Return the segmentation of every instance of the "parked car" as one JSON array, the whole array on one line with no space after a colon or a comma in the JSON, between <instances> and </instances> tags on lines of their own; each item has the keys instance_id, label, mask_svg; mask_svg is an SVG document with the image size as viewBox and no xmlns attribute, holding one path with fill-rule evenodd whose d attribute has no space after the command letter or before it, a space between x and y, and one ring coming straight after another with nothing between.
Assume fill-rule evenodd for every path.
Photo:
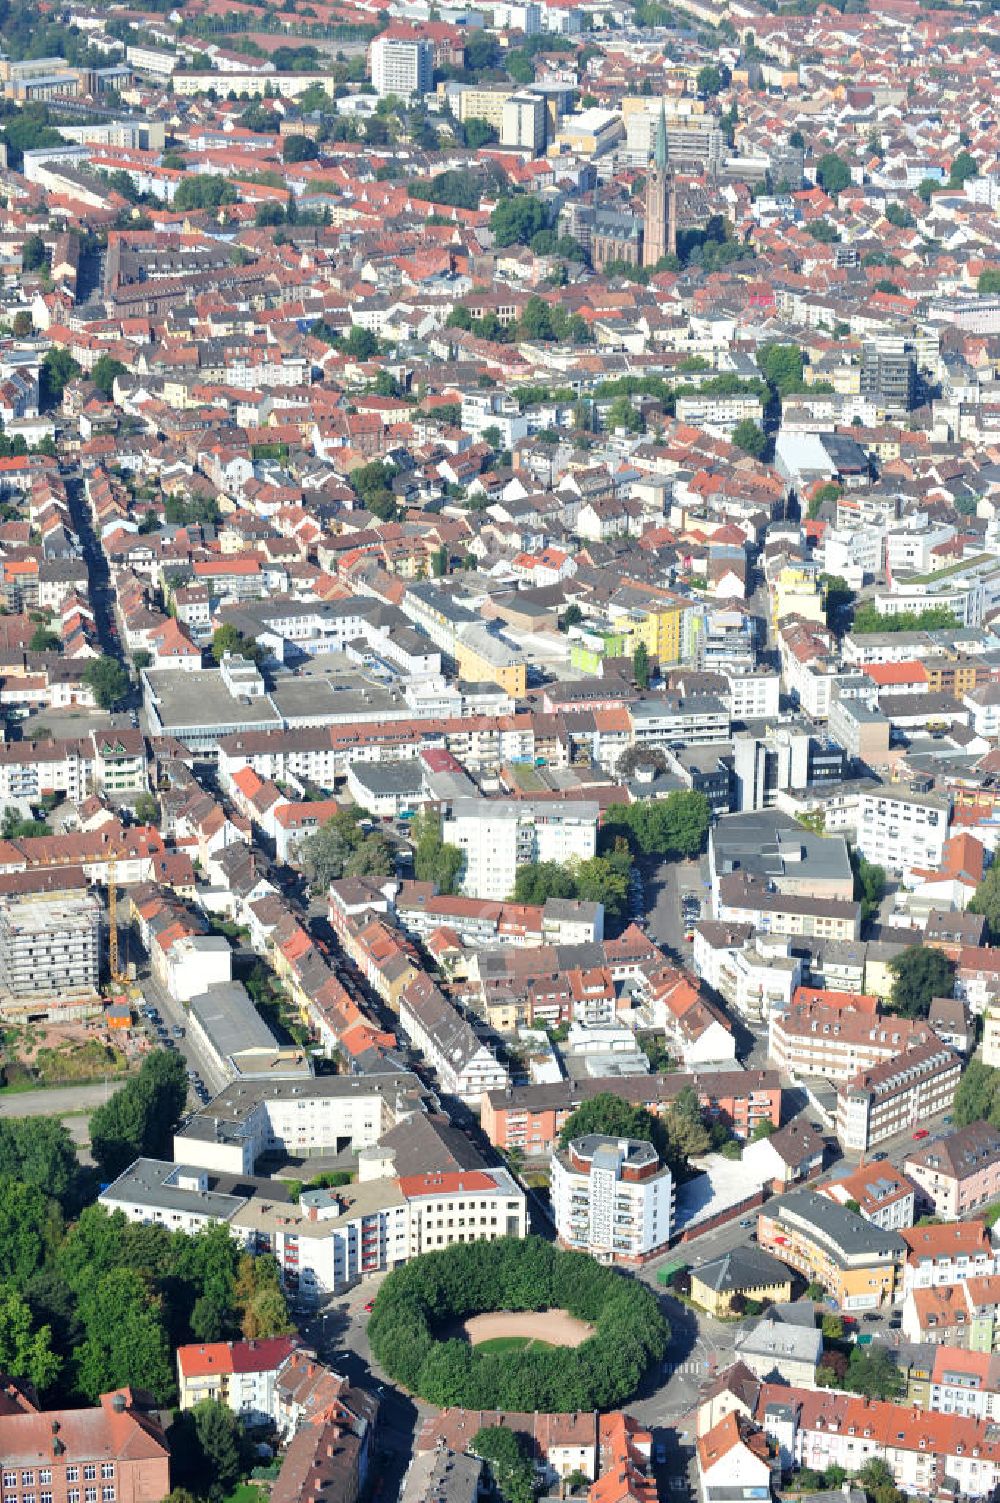
<instances>
[{"instance_id":1,"label":"parked car","mask_svg":"<svg viewBox=\"0 0 1000 1503\"><path fill-rule=\"evenodd\" d=\"M183 1026L175 1025L171 1029L171 1034L176 1039L182 1039L185 1035L185 1030Z\"/></svg>"},{"instance_id":2,"label":"parked car","mask_svg":"<svg viewBox=\"0 0 1000 1503\"><path fill-rule=\"evenodd\" d=\"M888 1158L888 1153L884 1151L880 1151L870 1156L873 1163L874 1162L885 1162Z\"/></svg>"},{"instance_id":3,"label":"parked car","mask_svg":"<svg viewBox=\"0 0 1000 1503\"><path fill-rule=\"evenodd\" d=\"M740 1220L739 1225L740 1229L748 1229L754 1226L754 1222L752 1218L745 1218Z\"/></svg>"},{"instance_id":4,"label":"parked car","mask_svg":"<svg viewBox=\"0 0 1000 1503\"><path fill-rule=\"evenodd\" d=\"M913 1133L913 1140L921 1140L926 1138L930 1135L928 1129L921 1128Z\"/></svg>"}]
</instances>

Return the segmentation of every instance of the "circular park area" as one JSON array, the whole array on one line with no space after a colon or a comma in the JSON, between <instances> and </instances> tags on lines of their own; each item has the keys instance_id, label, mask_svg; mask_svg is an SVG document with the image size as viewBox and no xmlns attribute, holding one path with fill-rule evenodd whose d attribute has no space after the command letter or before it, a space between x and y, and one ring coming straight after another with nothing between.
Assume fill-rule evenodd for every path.
<instances>
[{"instance_id":1,"label":"circular park area","mask_svg":"<svg viewBox=\"0 0 1000 1503\"><path fill-rule=\"evenodd\" d=\"M561 1250L537 1237L457 1245L423 1255L391 1273L378 1293L368 1329L373 1353L390 1378L434 1405L556 1412L617 1408L635 1393L648 1367L662 1358L670 1333L655 1295L648 1288L581 1253Z\"/></svg>"}]
</instances>

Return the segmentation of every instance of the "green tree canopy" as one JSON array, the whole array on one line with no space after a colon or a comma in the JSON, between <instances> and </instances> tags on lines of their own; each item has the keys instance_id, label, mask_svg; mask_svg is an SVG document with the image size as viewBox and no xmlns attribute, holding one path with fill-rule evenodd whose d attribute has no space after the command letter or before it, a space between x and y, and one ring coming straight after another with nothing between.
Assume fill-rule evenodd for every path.
<instances>
[{"instance_id":1,"label":"green tree canopy","mask_svg":"<svg viewBox=\"0 0 1000 1503\"><path fill-rule=\"evenodd\" d=\"M606 844L623 833L634 850L643 854L669 858L692 858L705 848L711 817L710 805L703 794L694 791L674 790L664 799L643 799L628 805L613 805L607 810L602 830L602 841Z\"/></svg>"},{"instance_id":2,"label":"green tree canopy","mask_svg":"<svg viewBox=\"0 0 1000 1503\"><path fill-rule=\"evenodd\" d=\"M767 438L761 428L752 419L746 418L736 424L731 435L733 444L754 458L759 459L763 456L767 446Z\"/></svg>"},{"instance_id":3,"label":"green tree canopy","mask_svg":"<svg viewBox=\"0 0 1000 1503\"><path fill-rule=\"evenodd\" d=\"M98 1277L80 1293L79 1307L85 1335L76 1356L76 1377L81 1392L94 1404L102 1393L121 1386L148 1387L160 1401L168 1401L175 1389L173 1365L158 1298L152 1295L144 1277L129 1268L119 1267Z\"/></svg>"},{"instance_id":4,"label":"green tree canopy","mask_svg":"<svg viewBox=\"0 0 1000 1503\"><path fill-rule=\"evenodd\" d=\"M891 615L881 615L872 602L866 602L855 611L851 630L856 635L884 632L892 633L921 630L950 630L958 627L959 623L952 610L941 606L930 606L919 612L901 612Z\"/></svg>"},{"instance_id":5,"label":"green tree canopy","mask_svg":"<svg viewBox=\"0 0 1000 1503\"><path fill-rule=\"evenodd\" d=\"M894 977L891 1004L892 1010L899 1015L916 1019L927 1017L932 999L937 996L951 997L954 986L955 965L941 950L914 944L888 961L888 967Z\"/></svg>"},{"instance_id":6,"label":"green tree canopy","mask_svg":"<svg viewBox=\"0 0 1000 1503\"><path fill-rule=\"evenodd\" d=\"M956 156L952 162L949 177L949 187L961 187L969 179L978 175L978 165L968 150L963 149Z\"/></svg>"},{"instance_id":7,"label":"green tree canopy","mask_svg":"<svg viewBox=\"0 0 1000 1503\"><path fill-rule=\"evenodd\" d=\"M535 1479L534 1462L525 1440L521 1435L505 1426L481 1428L473 1438L470 1450L487 1463L496 1490L506 1503L534 1503L535 1491Z\"/></svg>"},{"instance_id":8,"label":"green tree canopy","mask_svg":"<svg viewBox=\"0 0 1000 1503\"><path fill-rule=\"evenodd\" d=\"M570 898L575 896L575 884L569 869L554 861L526 863L517 869L513 897L516 902L541 905L549 898Z\"/></svg>"},{"instance_id":9,"label":"green tree canopy","mask_svg":"<svg viewBox=\"0 0 1000 1503\"><path fill-rule=\"evenodd\" d=\"M90 379L108 400L112 397L114 382L117 377L127 374L127 368L121 361L106 355L101 355L90 372Z\"/></svg>"},{"instance_id":10,"label":"green tree canopy","mask_svg":"<svg viewBox=\"0 0 1000 1503\"><path fill-rule=\"evenodd\" d=\"M973 1056L964 1067L955 1096L954 1107L955 1122L963 1126L978 1121L987 1121L996 1127L1000 1127L1000 1070L989 1067L977 1056Z\"/></svg>"},{"instance_id":11,"label":"green tree canopy","mask_svg":"<svg viewBox=\"0 0 1000 1503\"><path fill-rule=\"evenodd\" d=\"M862 903L862 919L867 920L877 915L886 887L886 876L884 868L870 862L858 850L851 850L851 863L854 874L854 898Z\"/></svg>"},{"instance_id":12,"label":"green tree canopy","mask_svg":"<svg viewBox=\"0 0 1000 1503\"><path fill-rule=\"evenodd\" d=\"M82 679L91 689L98 705L103 709L109 710L115 707L127 694L129 687L128 675L122 663L116 658L104 655L89 661L83 671Z\"/></svg>"},{"instance_id":13,"label":"green tree canopy","mask_svg":"<svg viewBox=\"0 0 1000 1503\"><path fill-rule=\"evenodd\" d=\"M32 272L48 265L48 251L43 237L37 233L33 233L27 236L22 246L22 267L25 272Z\"/></svg>"},{"instance_id":14,"label":"green tree canopy","mask_svg":"<svg viewBox=\"0 0 1000 1503\"><path fill-rule=\"evenodd\" d=\"M25 1379L43 1394L54 1383L62 1365L60 1357L52 1350L52 1332L48 1325L36 1326L30 1306L13 1284L0 1284L0 1371L17 1378Z\"/></svg>"},{"instance_id":15,"label":"green tree canopy","mask_svg":"<svg viewBox=\"0 0 1000 1503\"><path fill-rule=\"evenodd\" d=\"M643 1108L634 1106L610 1092L603 1092L585 1100L566 1120L560 1132L559 1145L565 1150L573 1139L592 1134L652 1141L654 1137L655 1118Z\"/></svg>"},{"instance_id":16,"label":"green tree canopy","mask_svg":"<svg viewBox=\"0 0 1000 1503\"><path fill-rule=\"evenodd\" d=\"M211 650L214 661L218 664L222 662L227 653L234 656L240 656L256 662L261 654L256 642L244 636L232 622L226 622L216 628L213 634Z\"/></svg>"},{"instance_id":17,"label":"green tree canopy","mask_svg":"<svg viewBox=\"0 0 1000 1503\"><path fill-rule=\"evenodd\" d=\"M146 1057L137 1077L128 1081L92 1114L90 1126L92 1153L106 1179L114 1179L138 1157L169 1157L174 1130L183 1112L187 1093L186 1067L183 1058L174 1051L155 1050Z\"/></svg>"},{"instance_id":18,"label":"green tree canopy","mask_svg":"<svg viewBox=\"0 0 1000 1503\"><path fill-rule=\"evenodd\" d=\"M362 844L364 837L358 822L361 810L340 810L318 829L300 842L298 850L298 860L309 883L314 892L323 892L334 881L344 875L348 862Z\"/></svg>"},{"instance_id":19,"label":"green tree canopy","mask_svg":"<svg viewBox=\"0 0 1000 1503\"><path fill-rule=\"evenodd\" d=\"M285 163L290 164L300 163L309 160L315 160L319 155L319 149L316 142L308 136L300 134L289 134L283 138L282 147L282 156Z\"/></svg>"},{"instance_id":20,"label":"green tree canopy","mask_svg":"<svg viewBox=\"0 0 1000 1503\"><path fill-rule=\"evenodd\" d=\"M65 387L71 381L81 374L81 367L65 348L54 346L46 354L42 362L40 377L40 404L43 410L50 410L61 403Z\"/></svg>"},{"instance_id":21,"label":"green tree canopy","mask_svg":"<svg viewBox=\"0 0 1000 1503\"><path fill-rule=\"evenodd\" d=\"M994 945L1000 938L1000 862L994 862L978 885L974 894L968 905L968 911L983 916L986 920L989 936Z\"/></svg>"},{"instance_id":22,"label":"green tree canopy","mask_svg":"<svg viewBox=\"0 0 1000 1503\"><path fill-rule=\"evenodd\" d=\"M178 186L173 201L173 209L178 210L193 210L214 209L237 201L237 190L233 183L226 178L216 174L193 174L183 178Z\"/></svg>"},{"instance_id":23,"label":"green tree canopy","mask_svg":"<svg viewBox=\"0 0 1000 1503\"><path fill-rule=\"evenodd\" d=\"M851 172L846 162L833 151L822 156L817 166L816 174L817 180L824 191L834 197L851 184Z\"/></svg>"},{"instance_id":24,"label":"green tree canopy","mask_svg":"<svg viewBox=\"0 0 1000 1503\"><path fill-rule=\"evenodd\" d=\"M420 812L410 824L410 835L414 850L414 873L417 879L434 883L439 893L450 894L457 892L464 859L462 850L442 839L440 815L428 808Z\"/></svg>"},{"instance_id":25,"label":"green tree canopy","mask_svg":"<svg viewBox=\"0 0 1000 1503\"><path fill-rule=\"evenodd\" d=\"M906 1380L887 1349L880 1346L871 1345L866 1347L854 1346L851 1351L844 1383L848 1390L877 1400L894 1401L902 1397L906 1388Z\"/></svg>"},{"instance_id":26,"label":"green tree canopy","mask_svg":"<svg viewBox=\"0 0 1000 1503\"><path fill-rule=\"evenodd\" d=\"M65 1211L75 1209L80 1185L80 1171L75 1146L63 1122L53 1117L36 1116L0 1119L0 1176L8 1176L55 1199Z\"/></svg>"},{"instance_id":27,"label":"green tree canopy","mask_svg":"<svg viewBox=\"0 0 1000 1503\"><path fill-rule=\"evenodd\" d=\"M384 835L376 831L362 840L349 857L345 866L345 875L349 877L362 877L383 878L392 876L395 870L392 848Z\"/></svg>"},{"instance_id":28,"label":"green tree canopy","mask_svg":"<svg viewBox=\"0 0 1000 1503\"><path fill-rule=\"evenodd\" d=\"M547 227L548 216L543 202L537 197L525 195L516 195L500 200L491 216L490 226L496 244L502 247L514 244L528 244L536 234Z\"/></svg>"}]
</instances>

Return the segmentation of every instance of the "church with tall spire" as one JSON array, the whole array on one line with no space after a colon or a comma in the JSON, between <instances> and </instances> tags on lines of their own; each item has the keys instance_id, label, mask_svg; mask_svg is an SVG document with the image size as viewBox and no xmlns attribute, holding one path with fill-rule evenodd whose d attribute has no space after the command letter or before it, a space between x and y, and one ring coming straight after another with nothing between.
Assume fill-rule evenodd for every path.
<instances>
[{"instance_id":1,"label":"church with tall spire","mask_svg":"<svg viewBox=\"0 0 1000 1503\"><path fill-rule=\"evenodd\" d=\"M676 190L672 171L669 166L665 110L662 102L657 126L653 162L646 179L643 249L643 265L654 266L665 254L676 254Z\"/></svg>"}]
</instances>

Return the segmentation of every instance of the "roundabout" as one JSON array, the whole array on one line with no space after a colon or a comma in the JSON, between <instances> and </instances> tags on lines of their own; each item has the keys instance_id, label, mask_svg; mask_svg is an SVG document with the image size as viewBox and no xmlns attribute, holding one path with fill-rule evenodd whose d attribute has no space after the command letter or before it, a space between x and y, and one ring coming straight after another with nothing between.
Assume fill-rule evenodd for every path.
<instances>
[{"instance_id":1,"label":"roundabout","mask_svg":"<svg viewBox=\"0 0 1000 1503\"><path fill-rule=\"evenodd\" d=\"M662 1358L670 1333L655 1294L642 1284L578 1252L560 1250L538 1237L456 1245L423 1255L391 1273L379 1291L368 1329L372 1350L391 1379L435 1406L551 1412L615 1408L634 1395L650 1365Z\"/></svg>"}]
</instances>

